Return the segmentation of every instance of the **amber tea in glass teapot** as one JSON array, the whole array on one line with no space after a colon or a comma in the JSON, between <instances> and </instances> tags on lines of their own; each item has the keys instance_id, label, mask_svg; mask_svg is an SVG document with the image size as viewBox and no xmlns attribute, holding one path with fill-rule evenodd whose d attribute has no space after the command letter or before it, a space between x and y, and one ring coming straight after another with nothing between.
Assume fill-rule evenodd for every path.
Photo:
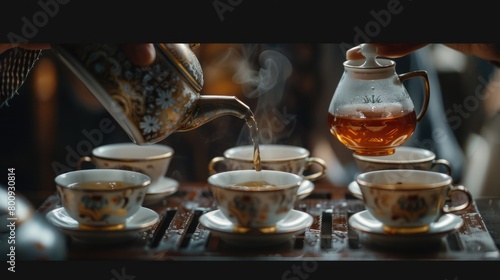
<instances>
[{"instance_id":1,"label":"amber tea in glass teapot","mask_svg":"<svg viewBox=\"0 0 500 280\"><path fill-rule=\"evenodd\" d=\"M344 62L344 72L335 91L328 110L328 121L331 133L343 144L357 154L374 156L387 155L394 153L395 148L404 144L412 135L418 122L422 119L427 109L430 95L429 81L426 71L421 70L400 74L395 73L395 62L389 59L377 58L375 47L369 44L363 44L361 50L366 60L348 60ZM412 101L403 83L406 80L418 77L422 78L425 87L423 106L417 115Z\"/></svg>"}]
</instances>

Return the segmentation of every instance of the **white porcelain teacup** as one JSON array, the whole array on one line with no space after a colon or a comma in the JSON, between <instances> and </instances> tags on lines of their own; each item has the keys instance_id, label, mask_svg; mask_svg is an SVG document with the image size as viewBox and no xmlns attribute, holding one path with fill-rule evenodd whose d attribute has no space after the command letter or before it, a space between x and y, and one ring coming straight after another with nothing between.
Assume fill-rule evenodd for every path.
<instances>
[{"instance_id":1,"label":"white porcelain teacup","mask_svg":"<svg viewBox=\"0 0 500 280\"><path fill-rule=\"evenodd\" d=\"M276 230L276 224L285 218L294 207L297 197L297 191L303 180L302 176L287 172L272 170L233 170L214 174L209 176L208 181L215 199L217 206L227 219L234 224L236 230L240 232L246 232L254 230L262 232L272 232Z\"/></svg>"},{"instance_id":2,"label":"white porcelain teacup","mask_svg":"<svg viewBox=\"0 0 500 280\"><path fill-rule=\"evenodd\" d=\"M384 231L391 233L419 233L428 231L431 224L447 213L456 213L466 208L473 203L472 195L465 186L454 185L450 176L440 172L421 170L410 170L398 169L396 170L384 170L372 171L359 174L356 179L362 194L365 207L372 215L384 225Z\"/></svg>"},{"instance_id":3,"label":"white porcelain teacup","mask_svg":"<svg viewBox=\"0 0 500 280\"><path fill-rule=\"evenodd\" d=\"M429 150L421 148L415 147L402 146L396 148L394 153L390 155L376 156L366 156L353 153L353 156L357 165L361 172L365 172L378 170L397 169L433 170L444 170L444 173L451 175L451 165L446 159L437 159L436 154Z\"/></svg>"},{"instance_id":4,"label":"white porcelain teacup","mask_svg":"<svg viewBox=\"0 0 500 280\"><path fill-rule=\"evenodd\" d=\"M299 146L275 144L260 144L259 146L261 165L262 170L275 170L293 173L304 177L304 179L312 181L317 180L325 176L327 167L326 163L322 158L310 156L309 150ZM255 164L253 160L254 152L254 145L244 145L230 148L224 151L223 156L215 157L209 162L208 170L211 175L223 171L253 169ZM319 167L317 171L306 174L309 170L312 170L313 166Z\"/></svg>"},{"instance_id":5,"label":"white porcelain teacup","mask_svg":"<svg viewBox=\"0 0 500 280\"><path fill-rule=\"evenodd\" d=\"M99 146L92 150L92 155L80 158L77 168L82 170L84 165L90 163L97 168L130 170L143 173L149 176L152 184L156 183L166 174L174 153L173 147L161 144L139 145L129 142L125 143L117 143Z\"/></svg>"},{"instance_id":6,"label":"white porcelain teacup","mask_svg":"<svg viewBox=\"0 0 500 280\"><path fill-rule=\"evenodd\" d=\"M148 187L151 182L150 178L145 174L138 172L126 170L112 169L89 169L85 170L77 170L61 174L55 177L56 188L62 205L70 217L76 220L81 228L97 228L116 229L125 227L126 219L135 214L142 206Z\"/></svg>"}]
</instances>

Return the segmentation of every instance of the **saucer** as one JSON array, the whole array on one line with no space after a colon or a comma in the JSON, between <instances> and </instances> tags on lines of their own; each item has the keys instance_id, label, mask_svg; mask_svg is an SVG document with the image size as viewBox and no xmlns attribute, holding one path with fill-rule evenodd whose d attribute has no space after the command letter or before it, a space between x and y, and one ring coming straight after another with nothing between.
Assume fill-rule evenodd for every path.
<instances>
[{"instance_id":1,"label":"saucer","mask_svg":"<svg viewBox=\"0 0 500 280\"><path fill-rule=\"evenodd\" d=\"M279 244L286 242L291 239L291 237L302 232L313 223L313 218L311 215L301 211L293 210L281 221L277 223L277 228L276 232L270 233L251 232L243 233L234 231L234 225L224 216L220 210L213 210L202 215L199 220L200 224L210 230L214 235L218 236L224 241L233 245L242 246L263 246Z\"/></svg>"},{"instance_id":2,"label":"saucer","mask_svg":"<svg viewBox=\"0 0 500 280\"><path fill-rule=\"evenodd\" d=\"M179 184L176 180L167 177L163 177L157 182L149 186L144 200L143 205L150 205L155 204L161 201L166 197L173 194L178 190Z\"/></svg>"},{"instance_id":3,"label":"saucer","mask_svg":"<svg viewBox=\"0 0 500 280\"><path fill-rule=\"evenodd\" d=\"M351 194L355 197L361 200L363 200L363 198L362 193L358 184L356 181L352 181L348 186L348 189Z\"/></svg>"},{"instance_id":4,"label":"saucer","mask_svg":"<svg viewBox=\"0 0 500 280\"><path fill-rule=\"evenodd\" d=\"M448 234L459 229L463 224L463 220L461 217L454 214L445 214L436 222L432 223L428 232L412 234L389 234L384 231L382 223L375 218L366 210L365 210L352 215L349 219L349 225L358 233L360 242L377 247L385 247L402 248L406 249L410 248L419 249L424 249L428 248L432 245L437 245L441 244L442 238Z\"/></svg>"},{"instance_id":5,"label":"saucer","mask_svg":"<svg viewBox=\"0 0 500 280\"><path fill-rule=\"evenodd\" d=\"M304 180L297 190L297 198L299 199L303 199L308 196L314 191L315 187L313 182L309 180Z\"/></svg>"},{"instance_id":6,"label":"saucer","mask_svg":"<svg viewBox=\"0 0 500 280\"><path fill-rule=\"evenodd\" d=\"M94 229L81 229L78 222L69 216L64 208L60 206L60 208L55 209L46 214L47 221L68 235L77 240L95 243L117 243L134 240L138 237L140 232L147 230L159 221L159 215L154 211L148 208L142 207L139 209L137 213L127 219L125 227L121 229L104 230Z\"/></svg>"}]
</instances>

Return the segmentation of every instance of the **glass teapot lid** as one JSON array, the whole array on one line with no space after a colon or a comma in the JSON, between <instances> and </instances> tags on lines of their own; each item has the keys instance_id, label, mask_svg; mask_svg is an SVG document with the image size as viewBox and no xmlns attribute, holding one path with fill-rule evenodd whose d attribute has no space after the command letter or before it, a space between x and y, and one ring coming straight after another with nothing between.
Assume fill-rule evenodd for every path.
<instances>
[{"instance_id":1,"label":"glass teapot lid","mask_svg":"<svg viewBox=\"0 0 500 280\"><path fill-rule=\"evenodd\" d=\"M366 59L348 60L344 62L345 69L351 71L355 78L364 80L373 79L381 79L386 78L394 74L395 61L383 58L377 58L376 48L371 44L361 44L361 52Z\"/></svg>"}]
</instances>

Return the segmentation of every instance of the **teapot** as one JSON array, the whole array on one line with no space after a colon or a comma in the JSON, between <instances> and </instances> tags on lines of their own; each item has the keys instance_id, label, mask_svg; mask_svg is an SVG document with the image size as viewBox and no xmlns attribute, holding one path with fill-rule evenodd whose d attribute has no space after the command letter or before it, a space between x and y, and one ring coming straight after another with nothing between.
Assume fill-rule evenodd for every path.
<instances>
[{"instance_id":1,"label":"teapot","mask_svg":"<svg viewBox=\"0 0 500 280\"><path fill-rule=\"evenodd\" d=\"M340 142L356 154L370 156L379 156L393 154L396 147L403 145L415 131L416 125L423 117L427 109L430 96L430 90L427 72L423 70L418 70L401 74L396 73L395 68L396 63L392 60L383 58L377 58L375 47L369 44L362 44L361 51L365 58L360 60L348 60L344 62L344 72L336 88L328 109L328 122L331 134L335 136ZM424 98L421 109L417 115L412 101L403 83L404 81L417 77L422 79L424 84Z\"/></svg>"},{"instance_id":2,"label":"teapot","mask_svg":"<svg viewBox=\"0 0 500 280\"><path fill-rule=\"evenodd\" d=\"M202 70L199 62L192 50L198 44L172 44L160 43L154 44L156 55L155 61L148 67L135 66L125 55L118 44L55 44L50 47L54 53L87 87L125 131L134 143L140 145L151 144L159 142L174 132L188 131L198 127L220 116L227 115L232 115L245 120L250 125L253 118L253 114L249 107L234 96L201 95L200 92L204 83Z\"/></svg>"},{"instance_id":3,"label":"teapot","mask_svg":"<svg viewBox=\"0 0 500 280\"><path fill-rule=\"evenodd\" d=\"M39 213L25 196L13 190L16 189L11 186L0 184L0 219L5 222L0 230L0 249L2 253L0 259L6 261L8 265L8 269L14 271L16 261L46 261L50 260L61 261L67 259L67 243L66 236L47 221L44 215Z\"/></svg>"}]
</instances>

